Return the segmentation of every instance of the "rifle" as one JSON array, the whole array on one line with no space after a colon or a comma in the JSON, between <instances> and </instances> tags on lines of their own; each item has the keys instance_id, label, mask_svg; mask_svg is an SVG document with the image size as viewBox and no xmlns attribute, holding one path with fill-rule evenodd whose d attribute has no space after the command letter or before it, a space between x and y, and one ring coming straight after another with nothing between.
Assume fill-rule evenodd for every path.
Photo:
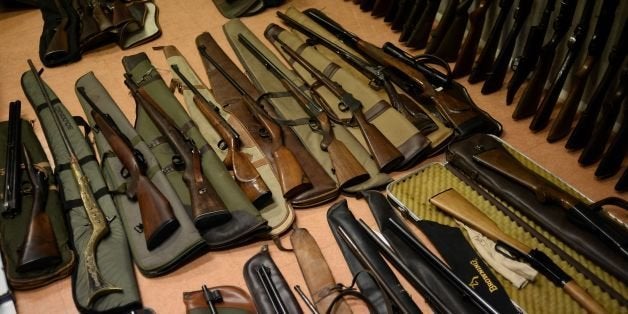
<instances>
[{"instance_id":1,"label":"rifle","mask_svg":"<svg viewBox=\"0 0 628 314\"><path fill-rule=\"evenodd\" d=\"M550 18L555 6L555 0L547 0L545 7L540 20L537 25L530 27L529 33L524 46L522 55L514 58L512 68L514 72L508 84L507 91L507 105L511 104L517 91L535 67L542 47L549 23Z\"/></svg>"},{"instance_id":2,"label":"rifle","mask_svg":"<svg viewBox=\"0 0 628 314\"><path fill-rule=\"evenodd\" d=\"M524 261L544 275L557 286L561 288L577 302L590 313L604 313L605 311L600 304L596 301L566 273L557 265L544 253L537 249L533 249L502 231L497 224L455 190L453 188L444 191L430 198L430 203L452 216L480 232L490 239L496 242L495 249L506 256L513 257Z\"/></svg>"},{"instance_id":3,"label":"rifle","mask_svg":"<svg viewBox=\"0 0 628 314\"><path fill-rule=\"evenodd\" d=\"M625 22L620 36L610 52L608 59L608 65L589 101L586 105L574 129L566 142L565 147L570 150L575 150L583 148L585 146L592 134L591 130L594 128L595 124L608 90L612 87L612 83L616 76L628 52L628 45L624 45L628 40L628 22Z\"/></svg>"},{"instance_id":4,"label":"rifle","mask_svg":"<svg viewBox=\"0 0 628 314\"><path fill-rule=\"evenodd\" d=\"M403 115L425 135L436 130L437 126L433 122L414 101L411 100L407 95L398 93L392 83L389 77L390 75L383 66L370 64L362 59L347 51L333 42L315 32L306 26L298 22L287 15L278 11L277 15L291 27L306 35L311 39L310 43L320 43L337 54L344 60L353 66L370 80L369 86L376 90L383 87L389 97L392 106Z\"/></svg>"},{"instance_id":5,"label":"rifle","mask_svg":"<svg viewBox=\"0 0 628 314\"><path fill-rule=\"evenodd\" d=\"M28 149L21 143L24 158L25 170L28 175L31 186L32 196L33 194L31 216L26 234L18 252L18 256L16 267L16 272L27 272L44 268L61 262L61 255L57 246L57 242L54 231L48 214L45 210L48 193L48 177L45 171L34 166Z\"/></svg>"},{"instance_id":6,"label":"rifle","mask_svg":"<svg viewBox=\"0 0 628 314\"><path fill-rule=\"evenodd\" d=\"M603 4L599 15L594 33L589 43L587 57L580 68L576 73L570 89L569 96L562 106L550 129L547 139L550 143L557 141L568 135L575 115L584 91L586 83L593 68L597 63L606 45L615 16L615 10L619 2L618 0L606 0Z\"/></svg>"},{"instance_id":7,"label":"rifle","mask_svg":"<svg viewBox=\"0 0 628 314\"><path fill-rule=\"evenodd\" d=\"M320 314L313 302L307 297L301 288L300 285L296 285L292 288L294 289L305 304L312 314Z\"/></svg>"},{"instance_id":8,"label":"rifle","mask_svg":"<svg viewBox=\"0 0 628 314\"><path fill-rule=\"evenodd\" d=\"M612 217L603 217L609 214L602 210L600 213L578 199L537 174L526 167L503 148L495 148L473 156L473 159L482 165L499 173L509 179L534 192L536 197L540 202L555 204L568 211L568 214L586 228L595 233L607 243L611 246L619 250L624 256L628 256L628 248L624 242L626 238L621 235L626 233L622 230L614 230Z\"/></svg>"},{"instance_id":9,"label":"rifle","mask_svg":"<svg viewBox=\"0 0 628 314\"><path fill-rule=\"evenodd\" d=\"M201 154L192 141L192 140L184 136L171 118L167 116L148 92L134 82L129 73L125 74L125 83L130 90L135 100L144 110L156 126L167 139L170 144L175 150L176 154L173 158L173 166L178 170L183 170L182 178L189 191L190 195L191 216L196 227L200 230L220 225L224 223L231 218L231 215L222 201L206 178L202 171Z\"/></svg>"},{"instance_id":10,"label":"rifle","mask_svg":"<svg viewBox=\"0 0 628 314\"><path fill-rule=\"evenodd\" d=\"M391 30L396 31L402 30L402 29L409 18L412 11L409 7L411 5L415 6L417 2L427 1L425 0L398 0L397 3L395 12L394 17L391 22Z\"/></svg>"},{"instance_id":11,"label":"rifle","mask_svg":"<svg viewBox=\"0 0 628 314\"><path fill-rule=\"evenodd\" d=\"M620 170L622 162L628 151L628 132L628 109L625 108L619 112L620 114L617 119L620 125L618 130L603 155L595 171L595 175L597 179L604 179L612 176Z\"/></svg>"},{"instance_id":12,"label":"rifle","mask_svg":"<svg viewBox=\"0 0 628 314\"><path fill-rule=\"evenodd\" d=\"M122 292L122 289L114 286L103 279L98 267L96 251L98 245L104 237L108 235L109 231L107 220L94 195L87 176L83 173L77 157L71 145L62 123L56 112L55 105L51 101L45 86L42 81L39 73L30 59L28 59L28 64L48 107L56 127L59 131L62 142L69 156L69 163L70 171L76 183L87 218L91 227L91 231L80 260L84 263L84 268L87 273L87 284L88 306L92 305L95 300L105 295L118 292Z\"/></svg>"},{"instance_id":13,"label":"rifle","mask_svg":"<svg viewBox=\"0 0 628 314\"><path fill-rule=\"evenodd\" d=\"M438 49L452 25L456 17L459 12L457 9L459 5L459 0L450 0L446 7L438 24L435 29L431 32L429 40L425 50L425 54L433 54ZM466 26L466 22L463 28L463 33Z\"/></svg>"},{"instance_id":14,"label":"rifle","mask_svg":"<svg viewBox=\"0 0 628 314\"><path fill-rule=\"evenodd\" d=\"M19 147L21 144L21 121L20 117L21 107L21 102L17 100L9 104L9 117L7 135L6 151L5 166L4 164L5 172L4 193L2 217L10 219L15 218L21 211L21 171L21 158L22 154Z\"/></svg>"},{"instance_id":15,"label":"rifle","mask_svg":"<svg viewBox=\"0 0 628 314\"><path fill-rule=\"evenodd\" d=\"M279 181L285 198L290 199L311 188L312 186L296 158L292 152L285 146L281 127L274 119L269 116L235 79L233 79L223 67L207 53L202 45L198 49L202 57L211 63L222 75L239 93L250 111L267 131L272 144L272 151L273 165L276 170Z\"/></svg>"},{"instance_id":16,"label":"rifle","mask_svg":"<svg viewBox=\"0 0 628 314\"><path fill-rule=\"evenodd\" d=\"M239 40L289 91L306 112L317 121L317 125L316 129L322 133L322 137L320 145L323 150L328 152L340 188L357 184L368 179L369 175L353 155L346 147L344 143L338 140L334 135L331 123L325 109L313 101L284 73L243 36L238 36Z\"/></svg>"},{"instance_id":17,"label":"rifle","mask_svg":"<svg viewBox=\"0 0 628 314\"><path fill-rule=\"evenodd\" d=\"M501 0L499 4L500 10L498 15L493 25L493 27L485 44L475 64L472 69L468 79L468 82L472 84L479 82L486 79L493 66L495 55L497 50L504 24L508 16L509 11L512 6L514 1L510 0Z\"/></svg>"},{"instance_id":18,"label":"rifle","mask_svg":"<svg viewBox=\"0 0 628 314\"><path fill-rule=\"evenodd\" d=\"M612 94L608 96L603 107L600 117L597 122L594 129L589 131L592 133L590 138L579 157L578 162L585 166L590 165L598 161L601 157L614 127L617 118L621 110L622 105L626 111L624 100L628 97L628 65L625 65L620 74L619 84L615 88Z\"/></svg>"},{"instance_id":19,"label":"rifle","mask_svg":"<svg viewBox=\"0 0 628 314\"><path fill-rule=\"evenodd\" d=\"M387 23L392 23L397 15L400 4L400 3L405 0L396 0L392 1L388 0L382 0L382 2L390 3L390 6L385 16L384 17L384 22ZM392 30L392 26L391 24L391 28Z\"/></svg>"},{"instance_id":20,"label":"rifle","mask_svg":"<svg viewBox=\"0 0 628 314\"><path fill-rule=\"evenodd\" d=\"M452 75L455 78L459 78L469 74L471 71L484 27L486 15L489 8L493 2L493 0L480 0L478 7L468 15L469 25L469 30L456 60L456 63Z\"/></svg>"},{"instance_id":21,"label":"rifle","mask_svg":"<svg viewBox=\"0 0 628 314\"><path fill-rule=\"evenodd\" d=\"M263 208L270 201L272 201L272 193L255 167L244 153L240 151L241 140L239 135L220 113L219 107L207 100L194 85L182 73L177 65L172 65L172 69L186 86L186 87L194 93L193 100L197 107L220 136L224 145L228 151L223 162L228 169L233 171L234 178L238 185L257 208Z\"/></svg>"},{"instance_id":22,"label":"rifle","mask_svg":"<svg viewBox=\"0 0 628 314\"><path fill-rule=\"evenodd\" d=\"M406 43L406 46L418 49L423 49L426 45L430 35L434 21L440 5L441 0L427 0L427 6L424 10L419 21L418 21L413 30Z\"/></svg>"},{"instance_id":23,"label":"rifle","mask_svg":"<svg viewBox=\"0 0 628 314\"><path fill-rule=\"evenodd\" d=\"M55 5L61 18L60 22L55 28L55 33L49 41L44 54L44 59L49 60L57 60L65 58L66 56L70 54L70 49L68 41L68 33L66 29L69 23L69 18L67 13L59 0L54 0Z\"/></svg>"},{"instance_id":24,"label":"rifle","mask_svg":"<svg viewBox=\"0 0 628 314\"><path fill-rule=\"evenodd\" d=\"M436 269L440 272L445 279L458 289L463 294L469 297L472 302L486 313L491 313L495 314L500 313L494 307L485 300L474 290L464 282L442 261L422 243L397 222L392 218L387 218L393 231L399 236L413 249L420 254Z\"/></svg>"},{"instance_id":25,"label":"rifle","mask_svg":"<svg viewBox=\"0 0 628 314\"><path fill-rule=\"evenodd\" d=\"M398 83L403 89L416 98L426 99L431 106L442 116L447 120L446 124L453 126L458 134L464 136L473 131L479 114L470 106L451 94L466 94L462 86L453 82L445 75L414 60L401 50L388 43L384 45L384 49L377 47L372 44L362 40L354 34L347 31L320 11L315 9L309 9L303 12L350 47L355 49L372 60L398 73ZM436 90L431 84L440 86L446 89L451 87L456 91L451 93ZM428 73L429 81L423 73Z\"/></svg>"},{"instance_id":26,"label":"rifle","mask_svg":"<svg viewBox=\"0 0 628 314\"><path fill-rule=\"evenodd\" d=\"M103 112L87 94L83 87L77 87L77 91L91 108L91 114L98 130L108 142L112 150L124 167L121 174L128 179L126 186L126 195L128 199L133 201L137 200L142 221L142 230L144 234L148 250L152 250L159 246L173 234L179 226L179 222L174 215L170 203L160 191L147 176L147 167L144 157L140 151L134 148L131 142L117 126L109 114Z\"/></svg>"},{"instance_id":27,"label":"rifle","mask_svg":"<svg viewBox=\"0 0 628 314\"><path fill-rule=\"evenodd\" d=\"M338 84L330 79L312 65L300 55L284 43L276 34L273 38L287 55L298 63L319 82L326 87L340 100L340 105L345 107L350 111L366 142L371 154L381 171L386 172L392 171L399 163L403 161L403 156L395 146L373 125L367 120L362 108L362 103ZM315 92L315 94L319 98L319 102L323 102L322 97ZM340 121L340 119L333 118L331 120Z\"/></svg>"},{"instance_id":28,"label":"rifle","mask_svg":"<svg viewBox=\"0 0 628 314\"><path fill-rule=\"evenodd\" d=\"M558 46L569 29L572 21L577 3L575 0L561 0L561 7L558 15L555 19L553 24L554 32L549 42L542 47L540 51L538 63L531 79L512 114L512 118L516 120L522 119L533 115L536 111L543 92L544 87L552 65L556 52Z\"/></svg>"},{"instance_id":29,"label":"rifle","mask_svg":"<svg viewBox=\"0 0 628 314\"><path fill-rule=\"evenodd\" d=\"M503 83L512 55L519 34L522 29L525 22L531 11L533 0L520 0L514 14L514 24L508 34L494 63L491 71L487 74L487 78L483 85L481 90L482 94L489 94L498 90L502 87Z\"/></svg>"},{"instance_id":30,"label":"rifle","mask_svg":"<svg viewBox=\"0 0 628 314\"><path fill-rule=\"evenodd\" d=\"M584 43L583 43L587 34L590 20L593 13L593 9L595 4L595 0L587 0L579 22L575 29L573 34L568 40L568 51L565 57L558 73L552 81L550 88L543 99L532 120L529 127L534 132L539 131L546 127L564 84L571 69Z\"/></svg>"},{"instance_id":31,"label":"rifle","mask_svg":"<svg viewBox=\"0 0 628 314\"><path fill-rule=\"evenodd\" d=\"M404 21L399 39L400 42L406 42L411 34L414 28L417 24L422 16L425 5L427 0L414 0L411 8L406 8L407 12L403 13L408 15L405 21ZM394 27L394 21L393 24Z\"/></svg>"},{"instance_id":32,"label":"rifle","mask_svg":"<svg viewBox=\"0 0 628 314\"><path fill-rule=\"evenodd\" d=\"M466 0L457 7L455 13L455 18L452 22L437 50L434 53L435 56L439 57L448 62L452 62L456 60L459 52L469 16L468 10L474 0Z\"/></svg>"}]
</instances>

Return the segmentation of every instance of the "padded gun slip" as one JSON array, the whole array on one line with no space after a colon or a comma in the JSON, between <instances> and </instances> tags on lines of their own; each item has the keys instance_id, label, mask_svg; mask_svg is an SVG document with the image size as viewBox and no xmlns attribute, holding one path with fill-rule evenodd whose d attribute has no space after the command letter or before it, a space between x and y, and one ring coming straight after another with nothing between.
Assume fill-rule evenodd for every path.
<instances>
[{"instance_id":1,"label":"padded gun slip","mask_svg":"<svg viewBox=\"0 0 628 314\"><path fill-rule=\"evenodd\" d=\"M202 225L200 231L211 249L230 247L248 241L257 236L268 234L269 228L266 221L234 181L222 162L207 143L196 125L173 94L145 54L140 54L124 57L122 62L127 72L127 80L132 80L144 94L153 99L156 105L164 114L165 119L170 119L175 125L176 132L181 132L187 143L191 142L201 155L200 167L203 171L194 174L206 177L207 182L216 192L215 200L222 201L221 212L228 211L230 218L222 217L221 221L214 221L219 224L209 227ZM166 176L189 215L193 215L191 193L183 179L183 173L173 168L173 157L175 153L171 145L142 107L138 106L135 128L157 159L159 166Z\"/></svg>"},{"instance_id":2,"label":"padded gun slip","mask_svg":"<svg viewBox=\"0 0 628 314\"><path fill-rule=\"evenodd\" d=\"M115 191L113 199L118 209L119 216L123 223L134 262L142 274L148 277L163 275L175 269L189 260L191 256L206 248L205 242L189 218L185 209L164 173L160 169L158 162L146 143L139 135L103 86L91 71L79 78L75 85L78 98L94 131L94 138L101 162L104 178L110 191ZM119 149L113 149L112 146L120 144L111 141L112 134L106 134L104 128L108 125L117 128L131 145L133 156L137 156L139 167L145 169L145 176L151 183L142 183L140 179L134 179L130 169L120 160L130 156L118 156ZM156 226L151 233L161 238L157 242L149 238L151 220L166 222ZM111 123L102 126L102 120L94 121L98 118L97 110L108 116ZM151 185L155 186L153 191L144 186ZM167 213L168 219L159 219ZM136 195L130 194L132 190L137 191ZM158 201L163 197L164 201Z\"/></svg>"},{"instance_id":3,"label":"padded gun slip","mask_svg":"<svg viewBox=\"0 0 628 314\"><path fill-rule=\"evenodd\" d=\"M555 237L547 234L547 230L533 220L523 217L516 206L496 191L489 193L474 180L483 176L482 170L478 170L469 177L470 172L458 171L454 159L446 164L430 164L407 176L389 185L390 198L403 213L422 220L428 220L455 226L450 216L429 202L438 200L437 194L442 193L442 198L449 194L441 192L453 189L496 224L505 233L521 242L528 248L535 248L548 256L572 283L580 285L589 296L609 312L621 311L626 305L626 287L622 280L603 270L591 260L584 257ZM529 312L581 311L580 305L573 300L568 294L572 295L569 287L563 287L565 294L547 278L553 277L539 276L520 290L508 282L502 274L498 273L497 277L513 300L524 309ZM469 148L478 147L478 143L468 144L475 136L452 146L467 144ZM500 189L508 191L508 187L500 184ZM514 255L522 257L524 261L529 258L524 255ZM508 146L509 151L521 156ZM491 136L493 141L499 141ZM495 194L500 198L496 199Z\"/></svg>"},{"instance_id":4,"label":"padded gun slip","mask_svg":"<svg viewBox=\"0 0 628 314\"><path fill-rule=\"evenodd\" d=\"M62 191L63 203L68 223L72 231L71 239L78 256L77 264L72 275L72 294L76 306L81 312L92 313L111 311L127 311L142 307L122 220L117 218L118 214L95 157L74 119L53 92L38 76L37 72L31 62L31 70L22 75L21 82L23 90L37 114L55 161L56 175Z\"/></svg>"},{"instance_id":5,"label":"padded gun slip","mask_svg":"<svg viewBox=\"0 0 628 314\"><path fill-rule=\"evenodd\" d=\"M71 249L68 231L64 217L65 212L62 205L56 185L56 181L45 153L33 130L33 125L17 117L17 125L21 130L21 140L17 152L22 155L22 144L30 154L31 163L34 168L42 171L46 179L42 187L48 191L43 193L43 199L38 202L43 208L39 209L46 213L50 222L55 240L54 244L60 254L60 260L53 261L25 271L19 267L25 249L26 237L31 225L37 226L32 216L34 208L34 187L26 172L28 165L19 173L17 189L21 195L21 206L19 206L19 213L12 218L5 215L0 216L0 247L2 252L7 282L16 290L31 289L45 285L69 275L76 264L76 253ZM8 136L8 123L2 122L0 127L0 180L3 186L2 192L6 190L4 184L7 173L6 154ZM2 199L6 202L6 191Z\"/></svg>"}]
</instances>

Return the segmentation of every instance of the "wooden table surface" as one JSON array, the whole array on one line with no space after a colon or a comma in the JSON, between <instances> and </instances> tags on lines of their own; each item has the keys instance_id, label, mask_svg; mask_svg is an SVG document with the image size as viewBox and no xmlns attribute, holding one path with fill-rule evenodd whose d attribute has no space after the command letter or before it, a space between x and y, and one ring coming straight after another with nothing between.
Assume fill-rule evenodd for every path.
<instances>
[{"instance_id":1,"label":"wooden table surface","mask_svg":"<svg viewBox=\"0 0 628 314\"><path fill-rule=\"evenodd\" d=\"M92 70L132 122L135 105L123 83L121 57L145 51L165 78L169 78L167 63L161 52L153 51L150 47L175 44L198 73L204 73L201 61L195 49L194 38L202 32L209 31L231 58L236 59L220 27L228 20L221 16L210 0L157 1L163 35L153 42L125 51L120 50L114 43L85 54L80 62L45 70L43 77L73 115L84 115L74 92L74 82L85 73ZM219 252L210 252L185 265L171 274L156 278L146 278L136 271L143 304L159 313L184 313L182 292L200 289L201 285L235 285L245 288L241 267L249 257L258 252L262 244L269 244L272 255L290 285L305 285L294 256L290 253L279 251L268 241ZM540 164L560 177L593 200L612 195L625 197L612 190L618 176L599 182L594 177L595 166L583 168L577 164L578 153L569 153L563 148L564 140L551 145L545 141L547 131L533 134L528 130L529 118L515 123L510 116L513 108L505 106L505 89L488 96L480 95L481 84L470 86L463 78L463 82L477 104L503 124L504 130L502 138ZM38 55L38 43L43 24L39 9L0 13L0 105L0 120L8 120L8 102L19 99L23 102L22 117L33 120L37 118L20 87L20 75L28 69L26 59L33 59L36 65L41 65ZM301 9L317 7L360 37L377 45L390 41L397 44L398 34L392 33L382 19L374 19L349 1L333 0L289 0L280 10L292 6ZM19 313L77 313L72 297L70 277L39 289L15 292ZM318 242L338 282L349 283L351 278L348 268L330 232L325 216L330 204L297 212L297 224L308 229ZM275 10L269 10L259 15L242 20L256 34L263 38L262 33L269 22L281 23L275 15ZM368 224L375 224L364 201L350 198L349 205L355 215L366 219ZM35 123L36 133L46 146L40 123ZM405 285L417 301L420 297L411 286ZM402 176L405 172L392 174L396 178ZM432 160L444 160L442 155Z\"/></svg>"}]
</instances>

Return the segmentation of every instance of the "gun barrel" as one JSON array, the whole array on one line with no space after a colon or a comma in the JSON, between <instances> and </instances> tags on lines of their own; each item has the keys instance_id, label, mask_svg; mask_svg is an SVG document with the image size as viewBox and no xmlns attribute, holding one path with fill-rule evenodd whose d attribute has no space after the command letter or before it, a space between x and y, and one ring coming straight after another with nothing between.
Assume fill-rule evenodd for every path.
<instances>
[{"instance_id":1,"label":"gun barrel","mask_svg":"<svg viewBox=\"0 0 628 314\"><path fill-rule=\"evenodd\" d=\"M5 165L5 178L3 206L2 217L10 219L16 217L21 212L21 195L20 191L21 169L20 167L22 154L19 147L21 144L21 121L20 117L21 107L21 102L18 100L9 104L9 122L8 126Z\"/></svg>"}]
</instances>

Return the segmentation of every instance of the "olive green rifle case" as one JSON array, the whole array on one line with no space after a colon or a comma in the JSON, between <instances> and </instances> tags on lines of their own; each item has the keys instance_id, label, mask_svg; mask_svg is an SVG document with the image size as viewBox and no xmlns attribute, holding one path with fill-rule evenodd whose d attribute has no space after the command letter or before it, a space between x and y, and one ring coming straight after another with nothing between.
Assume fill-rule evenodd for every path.
<instances>
[{"instance_id":1,"label":"olive green rifle case","mask_svg":"<svg viewBox=\"0 0 628 314\"><path fill-rule=\"evenodd\" d=\"M450 226L457 226L453 219L445 213L437 209L428 201L431 197L452 187L498 224L503 231L531 247L543 251L564 271L570 276L610 313L624 312L628 290L623 282L605 271L583 256L578 254L564 243L549 235L545 229L525 218L506 201L489 193L473 179L464 174L451 161L445 164L439 163L429 164L391 183L387 188L391 202L406 216L433 221ZM519 290L495 270L496 276L512 299L529 313L551 313L566 312L572 313L584 311L574 300L543 276L537 276L534 282L531 282ZM508 150L519 158L528 159L508 145L496 138L491 136L493 140L502 142ZM580 265L574 266L563 254L569 254ZM590 280L589 275L584 274L582 267L598 279ZM542 170L549 177L555 180L560 179ZM595 282L605 285L603 288ZM537 169L541 168L534 164Z\"/></svg>"},{"instance_id":2,"label":"olive green rifle case","mask_svg":"<svg viewBox=\"0 0 628 314\"><path fill-rule=\"evenodd\" d=\"M230 115L226 110L222 110L218 113L223 116L238 133L242 142L241 151L250 156L252 163L272 193L272 202L259 209L261 216L268 221L268 225L271 229L270 235L278 235L287 230L292 224L295 218L294 211L289 204L283 197L281 188L277 177L273 171L268 160L252 139L249 127L242 124L234 115ZM217 132L210 124L193 101L193 92L181 84L185 103L190 115L206 141L220 160L224 160L228 152L219 148L220 142L223 140ZM215 104L217 103L213 96L184 58L173 46L163 48L167 56L167 60L170 65L177 65L182 74L202 93L205 98ZM172 72L173 79L181 81L177 74Z\"/></svg>"},{"instance_id":3,"label":"olive green rifle case","mask_svg":"<svg viewBox=\"0 0 628 314\"><path fill-rule=\"evenodd\" d=\"M291 71L237 18L226 23L223 28L230 43L252 82L261 91L269 95L270 100L276 111L283 119L297 121L308 121L309 116L300 106L278 79L269 73L265 66L239 42L237 35L241 34L246 38L260 51L299 86L304 86L303 81ZM391 181L387 174L381 173L367 151L345 127L338 125L334 125L334 133L337 139L343 142L360 163L367 171L370 176L369 180L343 189L344 192L354 193L363 190L379 187ZM320 146L322 134L313 132L309 124L305 123L291 127L315 159L321 164L331 177L335 179L332 169L332 163L327 152L323 151Z\"/></svg>"},{"instance_id":4,"label":"olive green rifle case","mask_svg":"<svg viewBox=\"0 0 628 314\"><path fill-rule=\"evenodd\" d=\"M161 108L174 122L180 131L193 142L202 155L202 163L203 173L206 177L233 217L224 224L201 231L204 235L205 240L211 249L225 248L251 241L254 237L267 235L270 230L268 223L261 215L234 181L222 162L204 138L196 125L189 116L145 54L142 53L124 57L122 62L128 75L155 100ZM143 109L138 105L135 128L140 135L148 145L184 206L189 210L190 199L188 190L182 180L182 175L180 171L175 171L171 164L175 153Z\"/></svg>"},{"instance_id":5,"label":"olive green rifle case","mask_svg":"<svg viewBox=\"0 0 628 314\"><path fill-rule=\"evenodd\" d=\"M55 170L62 193L64 207L67 214L67 219L72 231L72 242L78 256L77 266L72 275L72 293L75 304L79 311L89 313L122 312L141 307L141 301L123 225L92 150L74 119L51 89L44 83L47 93L54 108L49 108L32 72L28 71L23 74L21 80L22 87L38 116L55 162ZM89 183L99 206L108 221L109 233L96 245L96 263L104 280L114 286L119 287L123 291L102 295L89 305L88 274L82 256L91 234L91 226L81 199L77 183L69 167L69 154L62 140L61 131L56 126L51 110L55 110L56 114L63 123L64 131L85 175L89 178Z\"/></svg>"},{"instance_id":6,"label":"olive green rifle case","mask_svg":"<svg viewBox=\"0 0 628 314\"><path fill-rule=\"evenodd\" d=\"M0 247L2 251L7 282L16 290L31 289L46 285L59 279L64 278L70 274L76 262L76 256L70 245L70 241L66 224L62 205L56 185L56 181L46 155L34 132L32 124L27 121L21 120L21 136L22 142L28 150L35 166L45 171L48 179L48 192L45 204L45 211L48 215L57 241L57 246L61 255L61 262L55 265L51 265L46 268L24 272L17 272L16 268L20 247L24 240L31 218L33 195L29 193L22 193L21 212L12 219L0 216ZM0 122L0 131L0 181L4 191L7 137L8 122ZM29 183L27 175L23 172L21 178L22 186Z\"/></svg>"},{"instance_id":7,"label":"olive green rifle case","mask_svg":"<svg viewBox=\"0 0 628 314\"><path fill-rule=\"evenodd\" d=\"M91 108L81 94L76 93L94 133L94 138L105 180L119 211L119 216L123 223L133 260L142 274L148 277L158 276L169 272L186 262L194 255L206 247L205 242L191 221L182 203L159 166L156 158L143 140L136 131L107 91L98 80L93 72L89 72L78 79L74 87L83 88L87 96L100 110L109 115L119 129L142 155L146 163L147 176L167 199L171 206L174 214L180 225L170 237L153 250L148 250L144 234L138 225L142 223L142 219L137 201L132 201L126 196L127 180L122 176L123 166L100 131L95 126L94 119L90 113ZM126 102L130 103L133 101L126 98Z\"/></svg>"}]
</instances>

